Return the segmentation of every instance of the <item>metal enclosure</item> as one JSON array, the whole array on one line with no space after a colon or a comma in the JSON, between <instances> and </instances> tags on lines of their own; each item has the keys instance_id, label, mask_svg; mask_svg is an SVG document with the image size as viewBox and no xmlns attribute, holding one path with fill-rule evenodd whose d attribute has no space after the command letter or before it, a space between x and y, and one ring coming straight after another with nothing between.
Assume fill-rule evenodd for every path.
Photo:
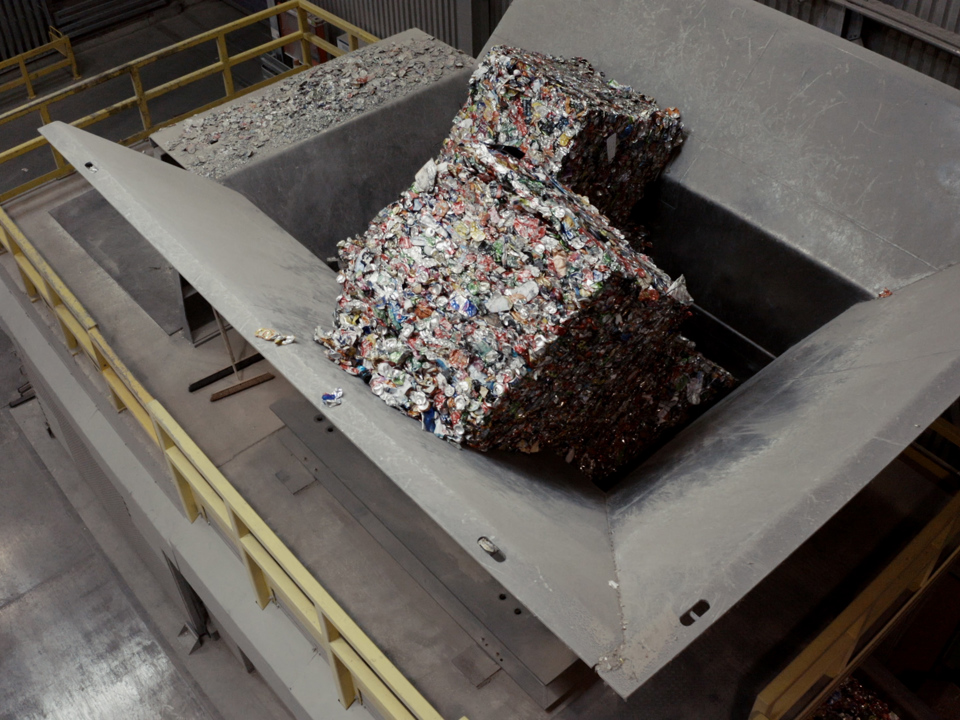
<instances>
[{"instance_id":1,"label":"metal enclosure","mask_svg":"<svg viewBox=\"0 0 960 720\"><path fill-rule=\"evenodd\" d=\"M611 76L681 108L692 136L647 209L657 245L652 255L670 272L687 274L692 292L706 311L776 358L605 495L558 460L458 450L431 437L326 360L320 347L306 340L328 314L338 290L333 274L307 246L317 240L291 235L238 193L57 122L41 132L248 339L262 326L294 332L303 342L261 351L316 407L330 387L344 387L344 405L324 413L334 427L474 560L622 696L628 697L743 597L862 489L960 393L960 268L956 198L960 182L957 104L944 87L749 0L656 2L568 4L557 0L516 0L492 40L567 55L584 55ZM381 164L385 122L395 138L416 130L417 112L391 107L362 117L321 143L367 149L343 175L343 188L375 173ZM476 545L481 535L493 539L507 559L498 563ZM334 204L338 189L312 187L313 204ZM870 300L887 287L893 297Z\"/></svg>"}]
</instances>

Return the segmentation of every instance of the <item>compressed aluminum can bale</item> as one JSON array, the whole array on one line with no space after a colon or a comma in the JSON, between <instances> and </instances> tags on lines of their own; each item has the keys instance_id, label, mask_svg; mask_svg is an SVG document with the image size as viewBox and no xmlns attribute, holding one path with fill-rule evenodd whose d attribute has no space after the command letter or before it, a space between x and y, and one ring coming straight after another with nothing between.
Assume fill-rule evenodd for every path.
<instances>
[{"instance_id":1,"label":"compressed aluminum can bale","mask_svg":"<svg viewBox=\"0 0 960 720\"><path fill-rule=\"evenodd\" d=\"M596 480L616 471L690 417L691 408L733 384L730 375L695 351L677 330L692 301L681 277L675 281L631 245L596 207L534 163L481 143L462 144L449 139L437 162L431 160L417 175L415 185L376 217L365 234L339 243L341 294L330 333L318 327L317 338L345 371L366 377L372 390L388 404L416 418L436 435L481 449L554 450Z\"/></svg>"},{"instance_id":2,"label":"compressed aluminum can bale","mask_svg":"<svg viewBox=\"0 0 960 720\"><path fill-rule=\"evenodd\" d=\"M676 108L660 109L654 100L612 80L608 81L583 58L569 59L497 45L489 52L471 78L467 103L454 121L453 140L464 142L484 141L516 149L574 191L589 198L592 204L622 228L647 185L658 177L673 153L683 142L683 126Z\"/></svg>"}]
</instances>

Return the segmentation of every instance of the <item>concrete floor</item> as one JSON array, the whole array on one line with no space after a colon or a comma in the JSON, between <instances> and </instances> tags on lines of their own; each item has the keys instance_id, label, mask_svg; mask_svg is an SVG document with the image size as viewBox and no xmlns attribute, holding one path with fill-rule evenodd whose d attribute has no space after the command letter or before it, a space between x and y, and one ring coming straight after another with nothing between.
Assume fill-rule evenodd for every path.
<instances>
[{"instance_id":1,"label":"concrete floor","mask_svg":"<svg viewBox=\"0 0 960 720\"><path fill-rule=\"evenodd\" d=\"M10 340L0 332L0 720L43 718L148 718L289 720L292 716L256 673L249 675L223 642L206 641L195 653L179 636L185 613L158 582L73 466L70 456L50 434L42 410L36 399L12 410L6 404L26 381ZM242 16L238 10L218 0L186 0L75 46L80 72L85 78ZM53 117L72 120L130 95L129 80L121 79L60 104ZM173 116L223 93L219 78L210 78L155 103L154 119ZM144 85L153 86L208 63L216 48L202 46L150 67ZM0 167L0 188L9 188L53 167L48 152L41 151ZM34 137L39 118L30 116L5 126L0 134L0 151ZM139 129L137 115L125 113L98 126L107 137L122 137ZM228 37L232 53L268 39L268 30L261 24ZM73 83L69 73L56 73L35 84L39 97ZM259 64L249 63L233 72L239 88L260 79ZM26 94L14 90L0 95L0 114L24 103Z\"/></svg>"}]
</instances>

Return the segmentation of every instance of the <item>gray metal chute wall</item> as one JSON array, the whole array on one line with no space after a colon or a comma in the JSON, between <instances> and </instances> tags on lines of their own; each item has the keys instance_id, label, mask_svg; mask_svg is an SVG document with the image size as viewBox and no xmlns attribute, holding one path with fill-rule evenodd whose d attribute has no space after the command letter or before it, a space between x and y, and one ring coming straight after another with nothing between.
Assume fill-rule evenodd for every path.
<instances>
[{"instance_id":1,"label":"gray metal chute wall","mask_svg":"<svg viewBox=\"0 0 960 720\"><path fill-rule=\"evenodd\" d=\"M471 67L463 70L417 91L315 136L244 166L224 179L223 184L242 193L291 235L322 259L335 255L337 241L365 230L369 222L384 207L395 201L427 160L436 154L450 129L453 118L465 100Z\"/></svg>"}]
</instances>

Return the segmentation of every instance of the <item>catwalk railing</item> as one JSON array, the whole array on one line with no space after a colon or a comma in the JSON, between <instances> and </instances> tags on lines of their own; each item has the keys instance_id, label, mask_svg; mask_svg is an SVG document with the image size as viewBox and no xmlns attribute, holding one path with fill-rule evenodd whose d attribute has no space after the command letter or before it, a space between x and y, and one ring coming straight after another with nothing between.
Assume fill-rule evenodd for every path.
<instances>
[{"instance_id":1,"label":"catwalk railing","mask_svg":"<svg viewBox=\"0 0 960 720\"><path fill-rule=\"evenodd\" d=\"M216 525L235 547L249 575L255 598L261 608L273 601L283 604L323 651L330 665L342 705L348 708L357 698L389 720L441 720L441 716L422 696L300 562L222 474L156 398L152 398L102 336L97 323L4 210L0 209L0 246L14 258L26 293L34 301L42 300L54 315L67 347L87 357L102 376L117 412L128 411L162 452L188 521L194 522L199 516Z\"/></svg>"},{"instance_id":2,"label":"catwalk railing","mask_svg":"<svg viewBox=\"0 0 960 720\"><path fill-rule=\"evenodd\" d=\"M0 252L8 251L15 261L26 293L35 301L42 300L54 316L67 346L90 360L102 376L117 412L128 411L161 451L187 517L192 523L201 517L226 536L246 568L257 603L262 607L273 601L283 605L326 655L342 704L348 708L357 698L390 720L440 720L441 716L385 656L265 523L156 398L152 398L102 336L97 323L5 211L0 209ZM142 130L123 140L126 145L141 140L156 130L309 68L306 64L239 91L233 85L231 67L285 45L299 41L304 58L312 45L335 57L345 52L312 32L311 15L348 33L350 50L377 38L304 0L293 0L148 55L0 115L0 125L35 111L48 123L52 104L118 77L130 76L135 95L71 123L84 128L131 107L139 108ZM960 497L955 497L872 583L758 695L750 720L802 719L848 675L960 553ZM152 121L149 102L170 91L214 74L222 75L225 96L160 124ZM146 91L139 77L140 69L162 58L215 39L220 60ZM291 10L297 14L298 30L232 56L227 53L225 36L232 31ZM52 149L57 169L0 195L0 203L74 170ZM49 144L40 136L0 154L0 165ZM944 468L913 447L903 454L941 478ZM930 428L960 447L960 428L939 419Z\"/></svg>"},{"instance_id":3,"label":"catwalk railing","mask_svg":"<svg viewBox=\"0 0 960 720\"><path fill-rule=\"evenodd\" d=\"M116 411L128 411L161 451L189 522L201 517L218 528L234 546L249 575L253 594L261 609L273 601L283 605L323 652L330 666L341 703L346 709L357 700L389 720L441 720L441 715L397 669L265 523L156 398L151 396L106 341L98 324L4 209L0 209L0 252L11 253L27 296L46 305L54 316L68 348L91 361L103 379ZM49 105L124 74L132 77L135 96L72 123L83 128L133 105L139 107L144 130L124 140L127 144L140 140L161 125L175 122L307 68L303 65L238 92L232 85L231 66L295 41L302 42L303 57L308 57L307 45L313 45L336 57L344 51L307 31L309 14L348 32L351 50L361 41L376 42L375 37L302 0L293 0L166 48L28 104L0 118L0 124L35 110L49 123ZM151 99L213 73L221 73L226 94L222 99L160 124L151 121L148 104ZM139 69L156 60L216 38L221 60L146 92L139 81ZM290 10L297 12L299 30L233 56L226 55L225 35L232 30ZM56 152L57 169L1 196L7 201L41 184L68 174L73 170ZM0 154L1 164L48 143L41 137Z\"/></svg>"},{"instance_id":4,"label":"catwalk railing","mask_svg":"<svg viewBox=\"0 0 960 720\"><path fill-rule=\"evenodd\" d=\"M376 37L305 0L291 0L179 42L27 103L0 116L0 136L4 124L37 112L43 125L51 122L51 108L62 101L123 76L130 78L133 94L127 98L73 121L73 126L85 128L132 108L138 108L142 129L121 140L122 144L129 145L147 137L158 129L242 96L310 68L310 63L301 63L277 75L241 89L235 88L232 71L235 66L292 43L300 43L301 58L312 57L311 46L318 48L329 56L341 56L345 51L316 34L310 21L311 17L340 29L347 35L350 50L357 49L360 40L370 43L378 41ZM225 91L222 97L180 115L157 122L151 117L150 102L192 83L217 74L221 76ZM217 42L218 61L151 88L145 88L141 76L144 68L161 60L211 41ZM231 32L288 12L296 12L297 30L230 56L225 38ZM1 194L0 202L4 202L28 190L74 172L67 162L51 147L55 168ZM0 153L0 165L50 144L40 135Z\"/></svg>"},{"instance_id":5,"label":"catwalk railing","mask_svg":"<svg viewBox=\"0 0 960 720\"><path fill-rule=\"evenodd\" d=\"M69 67L75 80L80 78L70 38L53 28L49 28L51 42L7 59L0 61L0 81L3 74L16 67L19 76L5 82L0 82L0 93L22 86L25 86L29 98L33 99L36 95L33 83L46 75ZM54 52L59 53L64 59L38 66L34 64Z\"/></svg>"},{"instance_id":6,"label":"catwalk railing","mask_svg":"<svg viewBox=\"0 0 960 720\"><path fill-rule=\"evenodd\" d=\"M804 720L811 717L823 701L863 662L904 616L916 607L924 592L960 555L960 494L954 494L951 500L836 618L758 695L749 720ZM923 447L916 444L905 449L902 456L935 480L960 480L955 471ZM960 428L941 417L928 428L948 442L960 447Z\"/></svg>"}]
</instances>

